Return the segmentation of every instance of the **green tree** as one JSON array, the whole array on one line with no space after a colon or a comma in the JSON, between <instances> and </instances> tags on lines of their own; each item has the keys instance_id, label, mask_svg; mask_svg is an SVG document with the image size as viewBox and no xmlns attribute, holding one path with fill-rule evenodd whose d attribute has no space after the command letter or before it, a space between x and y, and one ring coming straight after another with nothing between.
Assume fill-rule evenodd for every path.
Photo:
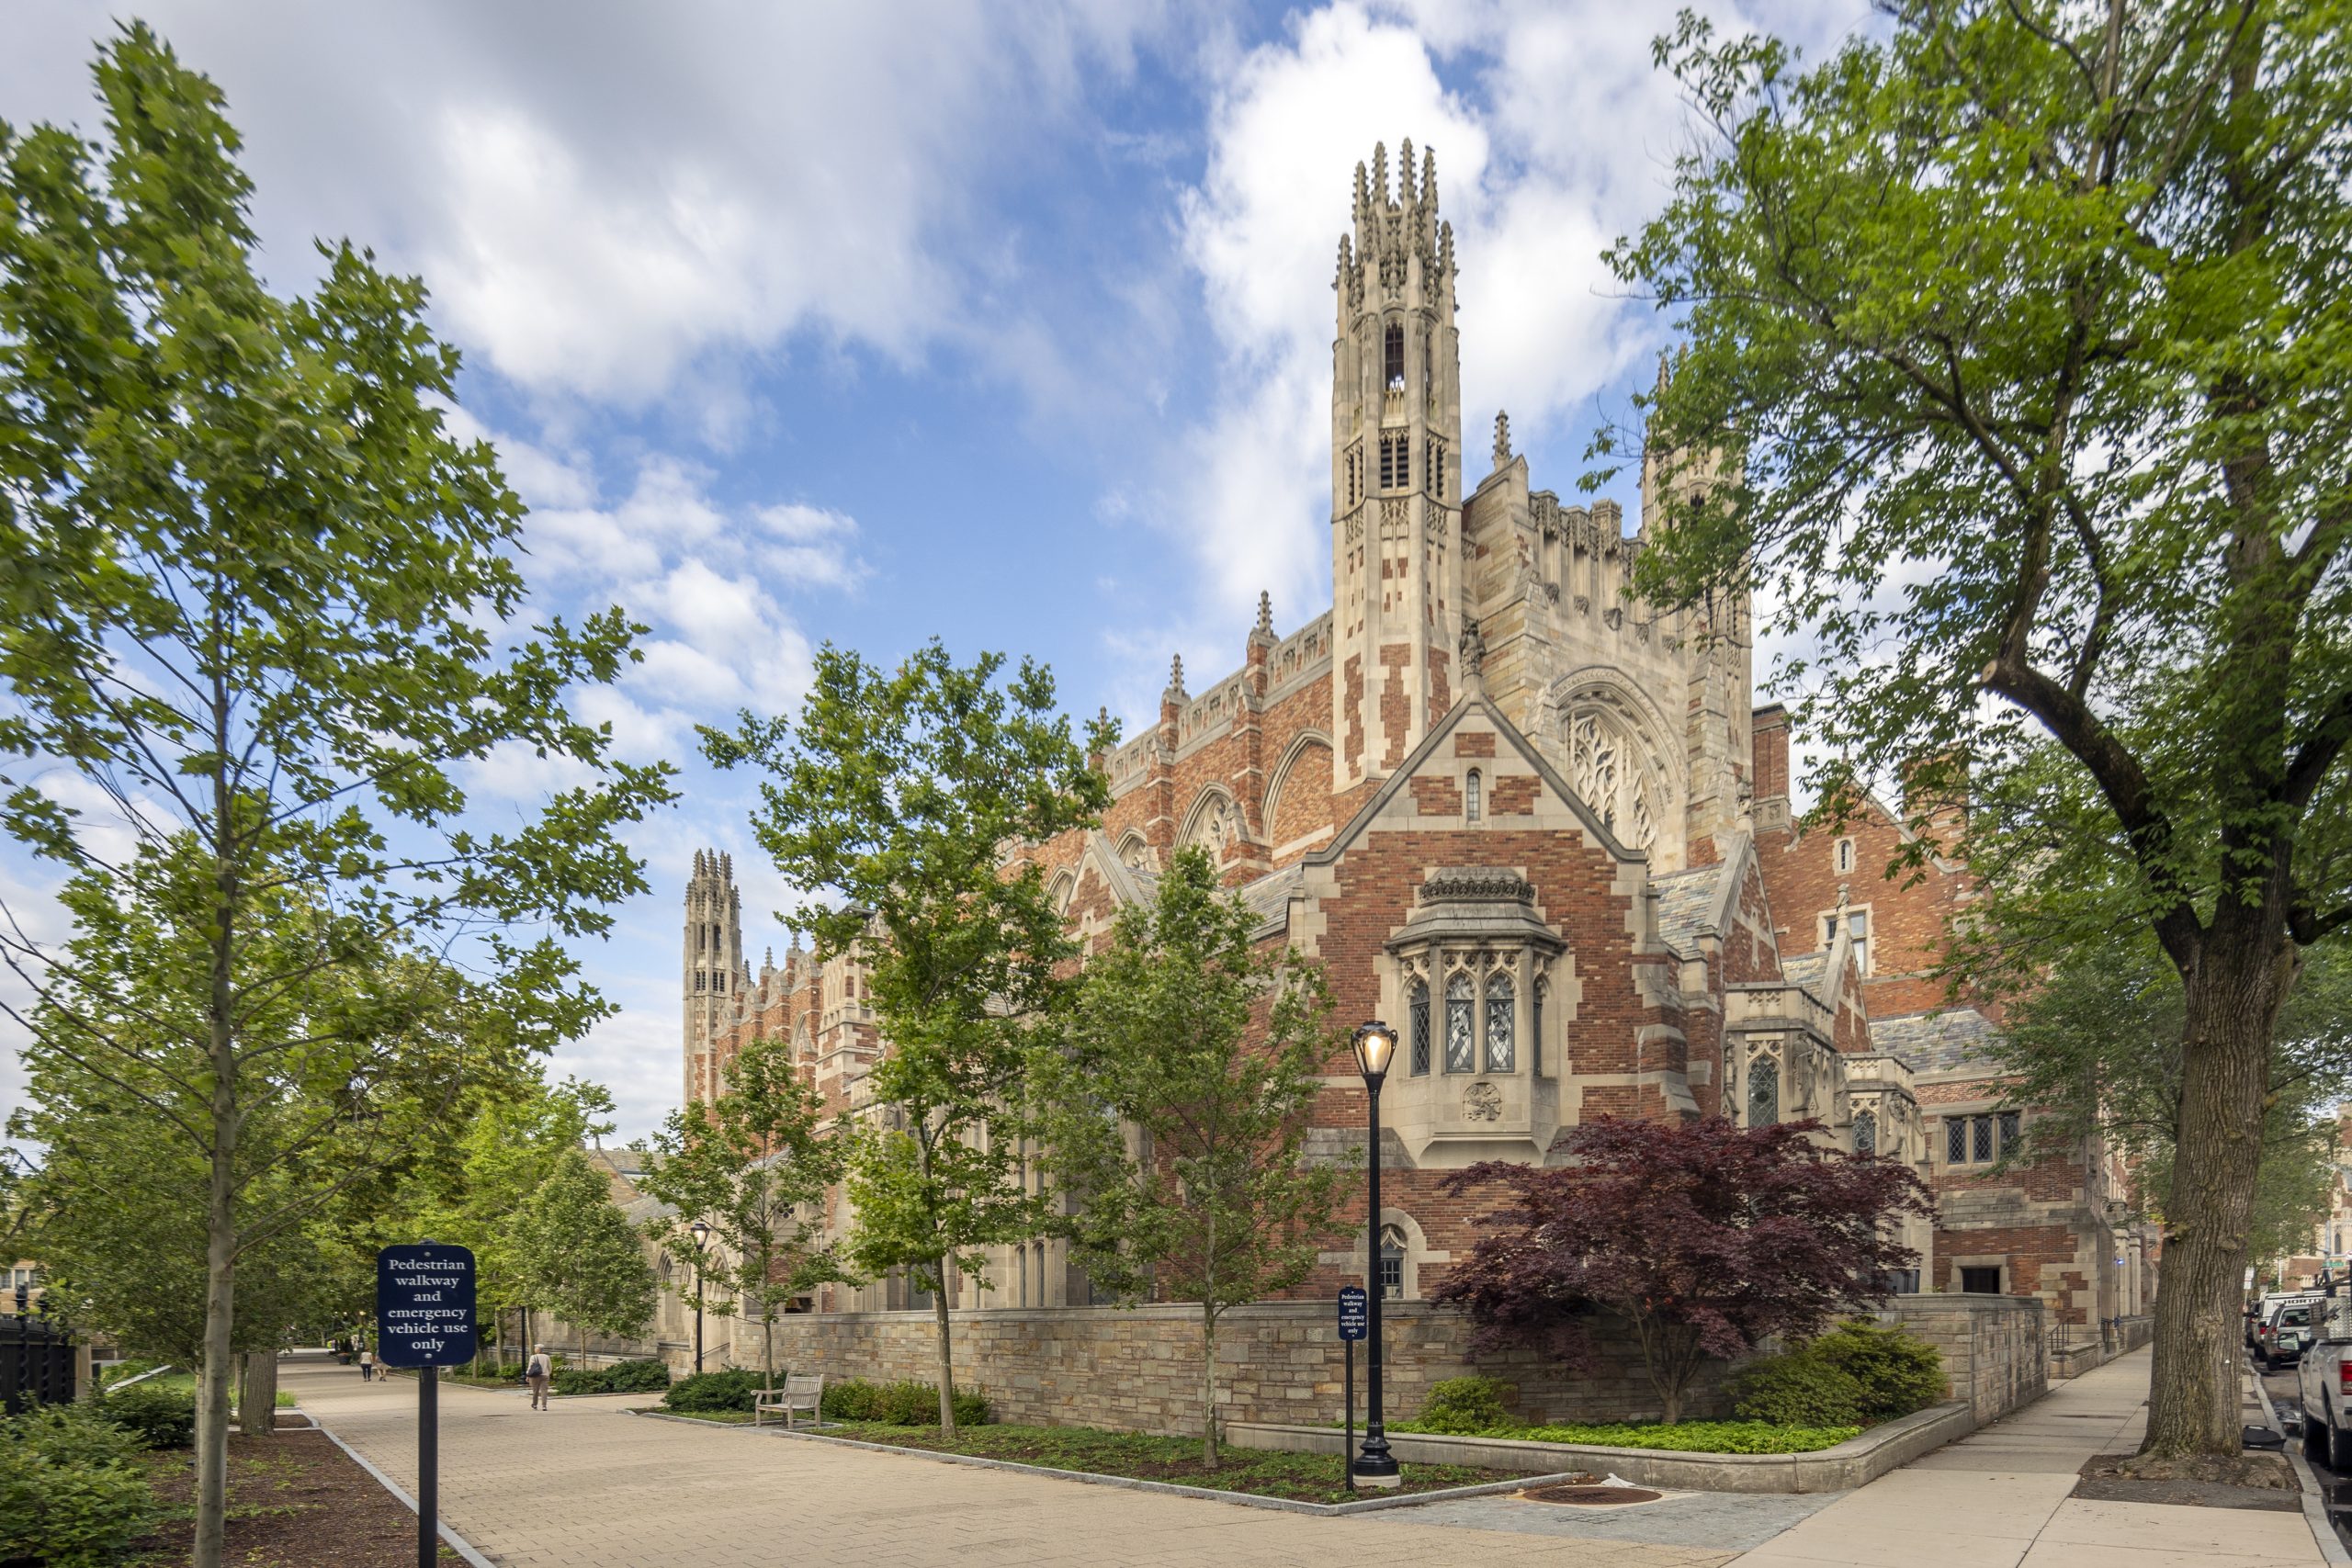
<instances>
[{"instance_id":1,"label":"green tree","mask_svg":"<svg viewBox=\"0 0 2352 1568\"><path fill-rule=\"evenodd\" d=\"M107 121L104 149L61 127L0 128L0 672L11 699L0 717L0 828L64 869L73 914L156 942L136 964L79 942L57 951L10 921L0 949L40 1001L17 1012L39 1043L142 1100L157 1139L178 1140L206 1159L207 1322L196 1483L196 1568L220 1563L235 1274L256 1234L239 1222L239 1191L261 1168L245 1152L256 1113L296 1081L337 1126L391 1112L396 1095L372 1076L401 986L322 987L328 976L380 974L405 945L481 952L527 1046L577 1032L601 1007L551 937L603 931L607 902L643 890L638 865L612 831L669 796L664 770L616 765L606 733L570 716L566 691L618 675L634 630L618 613L532 625L516 561L521 509L486 444L460 446L444 429L458 359L426 327L421 282L386 275L350 243L322 246L322 276L310 294L280 299L256 275L248 182L218 91L135 25L101 50L94 72ZM463 774L495 755L532 754L570 784L504 832L466 830ZM291 1122L271 1142L288 1158L322 1142Z\"/></svg>"},{"instance_id":2,"label":"green tree","mask_svg":"<svg viewBox=\"0 0 2352 1568\"><path fill-rule=\"evenodd\" d=\"M856 1213L846 1261L867 1276L899 1269L935 1298L942 1428L954 1428L947 1285L956 1275L980 1278L983 1248L1035 1236L1049 1222L1051 1200L1023 1182L1027 1066L1035 1042L1059 1027L1073 984L1063 970L1076 953L1037 866L1012 852L1096 820L1108 800L1107 784L1088 760L1114 743L1114 732L1098 724L1083 750L1055 706L1051 674L1027 660L1005 682L999 654L959 668L935 641L888 672L829 644L818 652L811 690L796 721L742 715L737 733L703 730L706 750L721 768L755 763L767 770L753 830L786 880L797 887L837 889L845 902L807 904L787 919L812 936L821 958L854 953L863 964L888 1049L867 1080L882 1114L845 1130L852 1157L847 1188Z\"/></svg>"},{"instance_id":3,"label":"green tree","mask_svg":"<svg viewBox=\"0 0 2352 1568\"><path fill-rule=\"evenodd\" d=\"M569 1150L523 1207L514 1236L520 1294L529 1303L565 1318L579 1335L582 1365L585 1367L591 1332L622 1338L640 1336L650 1326L658 1302L658 1285L637 1230L612 1200L610 1180L582 1151Z\"/></svg>"},{"instance_id":4,"label":"green tree","mask_svg":"<svg viewBox=\"0 0 2352 1568\"><path fill-rule=\"evenodd\" d=\"M2132 1160L2134 1201L2143 1212L2165 1216L2177 1174L2182 1083L2183 986L2149 933L2135 930L2064 957L2012 1004L1992 1054L2006 1076L2005 1104L2032 1111L2023 1157L2077 1156L2092 1141L2120 1150ZM2335 1157L2336 1105L2352 1087L2352 967L2335 948L2313 949L2303 975L2280 1012L2269 1067L2257 1178L2250 1209L2247 1252L2253 1260L2304 1251L2327 1212Z\"/></svg>"},{"instance_id":5,"label":"green tree","mask_svg":"<svg viewBox=\"0 0 2352 1568\"><path fill-rule=\"evenodd\" d=\"M639 1189L674 1211L647 1228L672 1258L692 1268L695 1289L684 1297L689 1306L723 1314L755 1314L762 1327L763 1385L775 1386L774 1318L789 1302L823 1283L851 1278L823 1239L827 1191L843 1177L844 1146L829 1134L821 1098L798 1079L788 1043L754 1038L729 1064L716 1101L695 1101L673 1113L655 1141L655 1159L638 1179ZM706 1246L689 1229L697 1221L710 1226ZM714 1284L725 1299L711 1302Z\"/></svg>"},{"instance_id":6,"label":"green tree","mask_svg":"<svg viewBox=\"0 0 2352 1568\"><path fill-rule=\"evenodd\" d=\"M2352 405L2341 393L2352 367L2352 93L2342 0L1902 0L1885 29L1855 36L1810 70L1770 39L1719 39L1690 16L1657 47L1701 120L1663 213L1610 255L1620 276L1676 316L1689 346L1645 404L1652 498L1638 585L1654 599L1688 605L1755 591L1805 651L1781 672L1833 762L1822 781L1834 809L1873 768L1908 768L1905 809L1931 853L1941 806L2030 763L2046 735L2083 783L2083 808L2041 869L2052 888L2120 849L2131 875L2080 935L2143 923L2184 979L2178 1163L2169 1203L2146 1450L2156 1457L2237 1451L2233 1306L2248 1241L2276 1021L2310 945L2340 939L2352 912L2345 742L2352 733Z\"/></svg>"},{"instance_id":7,"label":"green tree","mask_svg":"<svg viewBox=\"0 0 2352 1568\"><path fill-rule=\"evenodd\" d=\"M1217 1332L1226 1312L1297 1285L1314 1268L1320 1247L1336 1235L1345 1171L1302 1158L1324 1065L1340 1043L1321 973L1288 950L1259 945L1260 917L1238 897L1223 894L1206 852L1182 848L1159 880L1155 904L1127 908L1086 968L1070 1049L1041 1069L1046 1156L1076 1205L1069 1228L1076 1256L1092 1280L1128 1300L1198 1301L1201 1312L1204 1466L1217 1467Z\"/></svg>"}]
</instances>

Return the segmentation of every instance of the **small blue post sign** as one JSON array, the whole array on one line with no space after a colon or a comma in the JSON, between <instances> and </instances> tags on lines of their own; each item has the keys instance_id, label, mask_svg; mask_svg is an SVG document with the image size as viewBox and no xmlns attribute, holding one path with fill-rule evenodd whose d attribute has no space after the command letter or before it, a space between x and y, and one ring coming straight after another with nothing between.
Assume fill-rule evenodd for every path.
<instances>
[{"instance_id":1,"label":"small blue post sign","mask_svg":"<svg viewBox=\"0 0 2352 1568\"><path fill-rule=\"evenodd\" d=\"M475 1316L477 1296L475 1261L470 1250L460 1246L426 1243L391 1247L379 1251L376 1309L379 1359L389 1366L423 1368L461 1365L472 1360L476 1352Z\"/></svg>"},{"instance_id":2,"label":"small blue post sign","mask_svg":"<svg viewBox=\"0 0 2352 1568\"><path fill-rule=\"evenodd\" d=\"M1352 1342L1367 1339L1369 1333L1368 1303L1366 1290L1358 1286L1346 1286L1340 1290L1338 1297L1338 1325L1340 1337L1344 1341Z\"/></svg>"}]
</instances>

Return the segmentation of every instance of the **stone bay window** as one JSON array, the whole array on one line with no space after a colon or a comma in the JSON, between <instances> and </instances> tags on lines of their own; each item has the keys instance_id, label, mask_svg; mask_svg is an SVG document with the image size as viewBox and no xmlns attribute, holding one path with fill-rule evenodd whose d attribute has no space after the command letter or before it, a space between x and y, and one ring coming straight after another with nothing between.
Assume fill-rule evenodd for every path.
<instances>
[{"instance_id":1,"label":"stone bay window","mask_svg":"<svg viewBox=\"0 0 2352 1568\"><path fill-rule=\"evenodd\" d=\"M1545 1026L1561 1010L1544 1006L1568 963L1565 943L1536 911L1533 886L1514 869L1450 867L1430 874L1406 923L1388 942L1382 959L1384 998L1406 1021L1402 1070L1390 1077L1384 1113L1410 1142L1456 1137L1490 1141L1498 1135L1529 1132L1538 1099L1552 1100L1564 1055L1558 1043L1544 1038Z\"/></svg>"}]
</instances>

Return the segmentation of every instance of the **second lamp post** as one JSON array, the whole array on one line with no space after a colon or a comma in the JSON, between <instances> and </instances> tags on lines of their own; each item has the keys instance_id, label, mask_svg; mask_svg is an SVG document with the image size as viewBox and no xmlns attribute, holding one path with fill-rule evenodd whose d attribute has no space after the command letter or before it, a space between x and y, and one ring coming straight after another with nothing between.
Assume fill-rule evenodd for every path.
<instances>
[{"instance_id":1,"label":"second lamp post","mask_svg":"<svg viewBox=\"0 0 2352 1568\"><path fill-rule=\"evenodd\" d=\"M1365 1434L1351 1471L1358 1485L1394 1488L1401 1483L1400 1471L1385 1438L1383 1414L1383 1356L1381 1252L1380 1135L1379 1107L1381 1089L1396 1047L1395 1033L1384 1021L1374 1021L1359 1025L1352 1037L1353 1052L1366 1089L1369 1111L1368 1179L1368 1399Z\"/></svg>"}]
</instances>

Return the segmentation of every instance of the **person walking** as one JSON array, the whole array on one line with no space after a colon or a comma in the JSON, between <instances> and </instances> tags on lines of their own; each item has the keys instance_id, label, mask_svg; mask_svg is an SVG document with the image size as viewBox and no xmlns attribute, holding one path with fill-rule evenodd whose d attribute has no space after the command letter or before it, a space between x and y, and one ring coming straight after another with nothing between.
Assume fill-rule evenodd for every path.
<instances>
[{"instance_id":1,"label":"person walking","mask_svg":"<svg viewBox=\"0 0 2352 1568\"><path fill-rule=\"evenodd\" d=\"M363 1343L357 1355L364 1382L373 1382L375 1368L375 1357L373 1351Z\"/></svg>"},{"instance_id":2,"label":"person walking","mask_svg":"<svg viewBox=\"0 0 2352 1568\"><path fill-rule=\"evenodd\" d=\"M548 1393L551 1371L551 1362L545 1344L535 1346L535 1351L526 1364L526 1374L531 1395L531 1408L538 1410L549 1410Z\"/></svg>"}]
</instances>

